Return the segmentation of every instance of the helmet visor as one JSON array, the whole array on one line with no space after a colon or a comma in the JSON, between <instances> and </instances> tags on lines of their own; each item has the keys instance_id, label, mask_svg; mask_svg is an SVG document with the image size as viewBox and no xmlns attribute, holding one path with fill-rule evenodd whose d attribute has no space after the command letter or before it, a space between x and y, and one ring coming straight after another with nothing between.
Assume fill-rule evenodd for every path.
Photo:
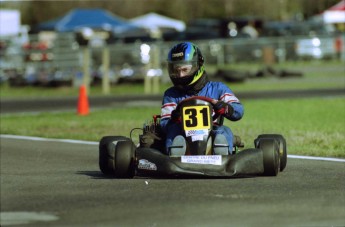
<instances>
[{"instance_id":1,"label":"helmet visor","mask_svg":"<svg viewBox=\"0 0 345 227\"><path fill-rule=\"evenodd\" d=\"M183 61L179 62L168 62L168 68L169 76L173 78L179 78L193 75L198 69L198 65L196 61Z\"/></svg>"}]
</instances>

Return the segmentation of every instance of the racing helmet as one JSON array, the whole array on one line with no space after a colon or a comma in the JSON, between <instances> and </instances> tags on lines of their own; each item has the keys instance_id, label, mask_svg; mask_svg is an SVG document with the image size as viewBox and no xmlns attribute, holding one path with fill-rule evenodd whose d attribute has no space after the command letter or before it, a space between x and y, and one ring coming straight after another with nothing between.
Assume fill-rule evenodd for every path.
<instances>
[{"instance_id":1,"label":"racing helmet","mask_svg":"<svg viewBox=\"0 0 345 227\"><path fill-rule=\"evenodd\" d=\"M167 58L169 76L172 82L176 87L184 89L190 88L194 85L203 77L204 71L204 59L199 48L194 44L190 42L182 42L172 47L168 54L168 60Z\"/></svg>"}]
</instances>

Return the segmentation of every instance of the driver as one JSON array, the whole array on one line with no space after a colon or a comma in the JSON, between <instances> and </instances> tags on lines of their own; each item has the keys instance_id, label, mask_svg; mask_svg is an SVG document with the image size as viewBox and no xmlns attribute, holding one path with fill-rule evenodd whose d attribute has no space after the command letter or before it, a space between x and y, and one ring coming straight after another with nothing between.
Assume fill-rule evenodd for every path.
<instances>
[{"instance_id":1,"label":"driver","mask_svg":"<svg viewBox=\"0 0 345 227\"><path fill-rule=\"evenodd\" d=\"M166 153L169 155L176 155L174 152L182 153L170 147L173 146L183 146L185 142L182 129L180 122L181 118L180 114L176 109L177 105L183 100L193 96L203 96L213 99L214 109L215 114L223 116L229 120L236 121L242 118L244 111L243 107L239 100L230 89L223 82L214 82L208 80L204 65L204 59L199 48L194 44L190 42L184 42L176 45L169 51L167 60L169 77L174 85L166 90L163 97L161 112L161 126L163 131L166 135ZM233 134L229 127L221 125L219 126L214 126L215 139L215 143L229 145L221 148L213 149L216 154L226 155L232 153L233 145Z\"/></svg>"}]
</instances>

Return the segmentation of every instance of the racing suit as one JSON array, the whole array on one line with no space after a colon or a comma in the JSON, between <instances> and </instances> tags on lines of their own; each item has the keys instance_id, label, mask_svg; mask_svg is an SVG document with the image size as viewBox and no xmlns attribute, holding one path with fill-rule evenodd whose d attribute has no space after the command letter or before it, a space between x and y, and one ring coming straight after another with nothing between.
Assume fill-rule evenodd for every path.
<instances>
[{"instance_id":1,"label":"racing suit","mask_svg":"<svg viewBox=\"0 0 345 227\"><path fill-rule=\"evenodd\" d=\"M232 106L233 111L231 115L224 115L224 117L232 121L236 121L241 119L244 113L243 107L239 100L234 94L231 89L221 82L208 81L203 88L195 94L190 94L186 92L175 87L171 87L165 91L163 98L161 112L161 120L160 124L164 133L166 134L166 151L168 154L168 149L172 144L173 139L178 135L183 135L183 132L181 124L171 121L171 115L172 111L176 109L177 105L184 99L194 96L202 96L222 101ZM223 125L221 126L215 126L214 129L215 134L223 134L226 138L229 145L229 153L231 154L233 147L233 136L232 132L229 127Z\"/></svg>"}]
</instances>

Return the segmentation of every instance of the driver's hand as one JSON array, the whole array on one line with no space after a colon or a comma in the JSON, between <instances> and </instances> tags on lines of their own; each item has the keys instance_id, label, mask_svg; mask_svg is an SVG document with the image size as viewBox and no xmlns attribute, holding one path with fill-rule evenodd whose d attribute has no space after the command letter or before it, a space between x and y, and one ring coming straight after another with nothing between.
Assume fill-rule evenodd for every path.
<instances>
[{"instance_id":1,"label":"driver's hand","mask_svg":"<svg viewBox=\"0 0 345 227\"><path fill-rule=\"evenodd\" d=\"M171 121L174 122L178 123L181 122L181 116L180 111L179 111L175 109L175 111L174 109L171 113Z\"/></svg>"},{"instance_id":2,"label":"driver's hand","mask_svg":"<svg viewBox=\"0 0 345 227\"><path fill-rule=\"evenodd\" d=\"M220 115L224 115L231 116L233 114L233 110L232 106L222 101L217 101L214 105L214 109L216 114Z\"/></svg>"}]
</instances>

